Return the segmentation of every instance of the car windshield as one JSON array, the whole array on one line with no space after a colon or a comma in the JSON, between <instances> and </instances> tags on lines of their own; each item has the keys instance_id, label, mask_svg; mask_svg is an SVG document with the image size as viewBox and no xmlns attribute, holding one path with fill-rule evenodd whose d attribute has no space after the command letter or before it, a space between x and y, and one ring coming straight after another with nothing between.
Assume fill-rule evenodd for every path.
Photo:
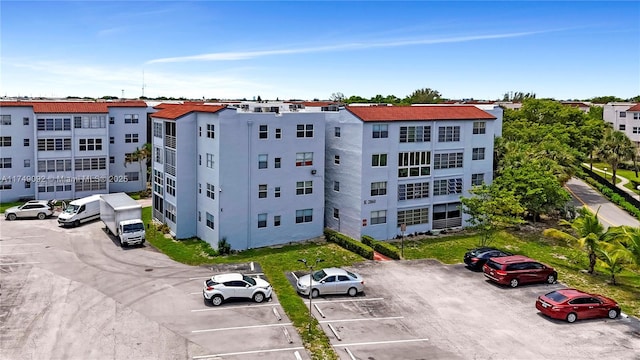
<instances>
[{"instance_id":1,"label":"car windshield","mask_svg":"<svg viewBox=\"0 0 640 360\"><path fill-rule=\"evenodd\" d=\"M65 208L64 213L76 213L80 206L76 205L70 205Z\"/></svg>"},{"instance_id":2,"label":"car windshield","mask_svg":"<svg viewBox=\"0 0 640 360\"><path fill-rule=\"evenodd\" d=\"M567 297L560 293L556 291L552 291L554 292L547 293L545 296L550 299L557 302L561 302L567 299Z\"/></svg>"},{"instance_id":3,"label":"car windshield","mask_svg":"<svg viewBox=\"0 0 640 360\"><path fill-rule=\"evenodd\" d=\"M501 269L501 265L491 260L490 260L485 264L488 266L494 269L499 270Z\"/></svg>"},{"instance_id":4,"label":"car windshield","mask_svg":"<svg viewBox=\"0 0 640 360\"><path fill-rule=\"evenodd\" d=\"M253 286L257 285L255 279L250 277L246 275L243 275L243 280L252 285Z\"/></svg>"},{"instance_id":5,"label":"car windshield","mask_svg":"<svg viewBox=\"0 0 640 360\"><path fill-rule=\"evenodd\" d=\"M136 223L132 224L127 224L123 226L123 232L127 233L132 232L143 231L144 229L144 225L141 223Z\"/></svg>"},{"instance_id":6,"label":"car windshield","mask_svg":"<svg viewBox=\"0 0 640 360\"><path fill-rule=\"evenodd\" d=\"M326 277L326 274L324 270L320 270L313 273L313 276L312 276L315 281L319 281Z\"/></svg>"}]
</instances>

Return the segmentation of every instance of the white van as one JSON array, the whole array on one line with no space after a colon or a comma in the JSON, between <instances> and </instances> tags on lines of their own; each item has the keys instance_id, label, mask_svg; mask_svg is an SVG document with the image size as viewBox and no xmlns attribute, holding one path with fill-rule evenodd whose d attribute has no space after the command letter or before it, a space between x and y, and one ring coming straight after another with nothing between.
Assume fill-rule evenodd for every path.
<instances>
[{"instance_id":1,"label":"white van","mask_svg":"<svg viewBox=\"0 0 640 360\"><path fill-rule=\"evenodd\" d=\"M58 223L63 226L78 226L82 223L98 219L100 218L100 195L98 194L75 200L70 202L60 215L58 217Z\"/></svg>"}]
</instances>

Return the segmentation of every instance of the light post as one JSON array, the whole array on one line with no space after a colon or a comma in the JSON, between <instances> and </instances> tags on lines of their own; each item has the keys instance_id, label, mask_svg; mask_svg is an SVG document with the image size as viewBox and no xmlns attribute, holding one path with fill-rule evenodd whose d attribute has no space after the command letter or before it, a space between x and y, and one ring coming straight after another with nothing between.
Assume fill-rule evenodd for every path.
<instances>
[{"instance_id":1,"label":"light post","mask_svg":"<svg viewBox=\"0 0 640 360\"><path fill-rule=\"evenodd\" d=\"M604 167L603 169L605 174L604 175L606 181L607 179L607 167Z\"/></svg>"},{"instance_id":2,"label":"light post","mask_svg":"<svg viewBox=\"0 0 640 360\"><path fill-rule=\"evenodd\" d=\"M302 258L304 259L299 259L298 261L303 263L308 267L309 271L309 332L311 332L312 326L312 321L313 317L312 312L312 303L313 293L312 289L313 273L313 267L319 263L324 261L323 259L317 258L314 263L308 262L306 259Z\"/></svg>"},{"instance_id":3,"label":"light post","mask_svg":"<svg viewBox=\"0 0 640 360\"><path fill-rule=\"evenodd\" d=\"M401 226L401 257L404 258L404 237L406 230L406 223L402 223Z\"/></svg>"}]
</instances>

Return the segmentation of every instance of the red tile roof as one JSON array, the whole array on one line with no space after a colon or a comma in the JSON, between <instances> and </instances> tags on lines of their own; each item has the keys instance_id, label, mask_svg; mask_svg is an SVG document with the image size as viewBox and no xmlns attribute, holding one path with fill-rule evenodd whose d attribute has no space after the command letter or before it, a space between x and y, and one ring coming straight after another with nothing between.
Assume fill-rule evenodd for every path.
<instances>
[{"instance_id":1,"label":"red tile roof","mask_svg":"<svg viewBox=\"0 0 640 360\"><path fill-rule=\"evenodd\" d=\"M365 122L386 121L425 120L467 120L490 119L496 119L496 117L474 106L462 106L407 106L385 107L354 107L348 106L347 110Z\"/></svg>"},{"instance_id":2,"label":"red tile roof","mask_svg":"<svg viewBox=\"0 0 640 360\"><path fill-rule=\"evenodd\" d=\"M173 105L164 107L159 111L151 115L152 117L159 118L174 120L178 118L188 114L192 112L202 112L215 113L227 107L223 105L185 105L179 104Z\"/></svg>"},{"instance_id":3,"label":"red tile roof","mask_svg":"<svg viewBox=\"0 0 640 360\"><path fill-rule=\"evenodd\" d=\"M635 112L636 111L640 111L640 103L639 103L637 104L636 104L628 109L627 111L631 111Z\"/></svg>"},{"instance_id":4,"label":"red tile roof","mask_svg":"<svg viewBox=\"0 0 640 360\"><path fill-rule=\"evenodd\" d=\"M108 107L147 107L146 103L142 101L105 102L74 102L52 101L47 102L35 101L4 101L0 103L0 107L32 107L35 114L36 113L108 113Z\"/></svg>"}]
</instances>

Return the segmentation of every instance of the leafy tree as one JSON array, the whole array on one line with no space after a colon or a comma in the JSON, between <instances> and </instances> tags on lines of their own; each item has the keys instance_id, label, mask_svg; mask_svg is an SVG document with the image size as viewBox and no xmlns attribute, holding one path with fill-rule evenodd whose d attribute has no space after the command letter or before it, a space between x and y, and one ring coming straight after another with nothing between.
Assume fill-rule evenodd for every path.
<instances>
[{"instance_id":1,"label":"leafy tree","mask_svg":"<svg viewBox=\"0 0 640 360\"><path fill-rule=\"evenodd\" d=\"M574 234L553 228L547 229L542 233L546 236L553 238L564 240L588 253L589 265L588 273L593 274L597 258L597 251L605 241L609 239L610 235L604 229L597 216L597 212L594 214L584 207L579 209L579 216L571 222L564 220L560 220L559 225L570 226Z\"/></svg>"},{"instance_id":2,"label":"leafy tree","mask_svg":"<svg viewBox=\"0 0 640 360\"><path fill-rule=\"evenodd\" d=\"M503 96L502 101L522 102L523 101L527 99L533 99L537 98L535 93L530 93L516 92L510 91L512 92L505 93Z\"/></svg>"},{"instance_id":3,"label":"leafy tree","mask_svg":"<svg viewBox=\"0 0 640 360\"><path fill-rule=\"evenodd\" d=\"M594 97L588 100L591 101L589 102L600 104L605 104L611 102L617 102L622 101L624 100L620 98L615 96L600 96L598 97Z\"/></svg>"},{"instance_id":4,"label":"leafy tree","mask_svg":"<svg viewBox=\"0 0 640 360\"><path fill-rule=\"evenodd\" d=\"M345 99L345 95L341 92L335 92L333 93L332 93L329 99L332 101L337 102L343 102Z\"/></svg>"},{"instance_id":5,"label":"leafy tree","mask_svg":"<svg viewBox=\"0 0 640 360\"><path fill-rule=\"evenodd\" d=\"M442 98L441 94L437 91L429 88L425 88L416 90L410 95L404 101L410 104L433 104L442 102Z\"/></svg>"},{"instance_id":6,"label":"leafy tree","mask_svg":"<svg viewBox=\"0 0 640 360\"><path fill-rule=\"evenodd\" d=\"M615 244L604 244L596 249L597 257L603 268L608 271L611 276L612 285L616 285L615 275L619 273L624 269L625 265L629 264L631 260L629 254L625 250L625 249Z\"/></svg>"},{"instance_id":7,"label":"leafy tree","mask_svg":"<svg viewBox=\"0 0 640 360\"><path fill-rule=\"evenodd\" d=\"M349 103L347 104L354 103L364 103L368 102L368 100L360 96L353 95L346 99L345 98L345 103Z\"/></svg>"},{"instance_id":8,"label":"leafy tree","mask_svg":"<svg viewBox=\"0 0 640 360\"><path fill-rule=\"evenodd\" d=\"M499 189L496 185L483 185L474 187L470 190L471 198L461 197L462 207L462 211L470 216L469 221L472 227L478 230L481 235L481 239L480 246L486 246L491 242L496 231L508 227L523 223L524 221L521 217L524 212L524 208L520 204L517 197L510 191Z\"/></svg>"},{"instance_id":9,"label":"leafy tree","mask_svg":"<svg viewBox=\"0 0 640 360\"><path fill-rule=\"evenodd\" d=\"M627 101L631 102L640 103L640 95L637 95L637 96L627 99Z\"/></svg>"},{"instance_id":10,"label":"leafy tree","mask_svg":"<svg viewBox=\"0 0 640 360\"><path fill-rule=\"evenodd\" d=\"M603 109L605 109L601 106L590 106L589 113L588 111L588 116L593 119L600 120L602 121L603 119Z\"/></svg>"},{"instance_id":11,"label":"leafy tree","mask_svg":"<svg viewBox=\"0 0 640 360\"><path fill-rule=\"evenodd\" d=\"M635 156L636 148L628 137L623 132L614 130L608 127L605 132L599 147L596 151L601 159L611 166L612 174L612 182L614 185L617 178L617 170L620 164L626 160L632 160Z\"/></svg>"}]
</instances>

